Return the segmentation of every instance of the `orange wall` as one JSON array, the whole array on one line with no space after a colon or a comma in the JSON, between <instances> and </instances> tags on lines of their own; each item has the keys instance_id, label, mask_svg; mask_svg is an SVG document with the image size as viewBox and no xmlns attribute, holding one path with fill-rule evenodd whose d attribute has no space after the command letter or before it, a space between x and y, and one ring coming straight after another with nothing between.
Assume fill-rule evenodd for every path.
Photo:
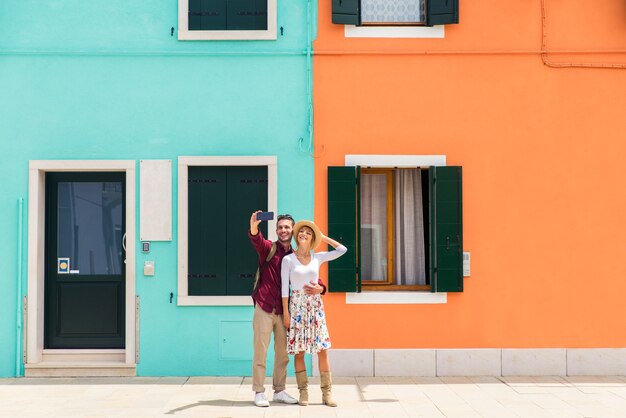
<instances>
[{"instance_id":1,"label":"orange wall","mask_svg":"<svg viewBox=\"0 0 626 418\"><path fill-rule=\"evenodd\" d=\"M464 279L465 292L449 295L446 305L345 305L345 294L328 294L325 301L334 348L579 347L626 347L626 69L549 68L541 60L542 27L541 0L481 1L460 0L460 24L445 26L445 39L345 39L342 26L331 24L330 1L319 2L319 35L314 45L315 165L315 219L324 229L327 223L327 166L344 164L345 154L446 154L448 165L463 165L464 249L472 253L471 277ZM626 64L626 53L589 54L589 50L626 50L626 1L606 0L600 2L547 0L546 30L550 61ZM390 55L389 51L484 51L480 53L410 54ZM561 54L565 50L585 51L581 54Z\"/></svg>"}]
</instances>

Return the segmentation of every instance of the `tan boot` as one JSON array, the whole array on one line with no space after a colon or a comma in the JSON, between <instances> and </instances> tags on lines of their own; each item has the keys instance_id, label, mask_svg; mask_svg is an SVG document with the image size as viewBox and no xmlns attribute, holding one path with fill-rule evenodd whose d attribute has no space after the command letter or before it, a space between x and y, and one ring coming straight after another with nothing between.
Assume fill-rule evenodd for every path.
<instances>
[{"instance_id":1,"label":"tan boot","mask_svg":"<svg viewBox=\"0 0 626 418\"><path fill-rule=\"evenodd\" d=\"M321 385L320 385L322 393L322 400L325 405L332 407L336 407L337 403L332 399L332 395L331 390L332 385L331 372L321 372Z\"/></svg>"},{"instance_id":2,"label":"tan boot","mask_svg":"<svg viewBox=\"0 0 626 418\"><path fill-rule=\"evenodd\" d=\"M309 402L308 395L308 379L306 371L296 372L296 378L297 384L299 391L299 399L298 404L302 406L307 406Z\"/></svg>"}]
</instances>

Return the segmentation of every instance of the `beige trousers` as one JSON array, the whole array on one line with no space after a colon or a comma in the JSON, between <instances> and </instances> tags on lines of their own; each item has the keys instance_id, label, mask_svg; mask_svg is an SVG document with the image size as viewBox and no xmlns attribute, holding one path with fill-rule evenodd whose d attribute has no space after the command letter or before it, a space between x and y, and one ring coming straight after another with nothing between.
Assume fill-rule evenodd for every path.
<instances>
[{"instance_id":1,"label":"beige trousers","mask_svg":"<svg viewBox=\"0 0 626 418\"><path fill-rule=\"evenodd\" d=\"M283 315L265 312L256 304L254 311L253 322L254 338L253 381L253 390L256 392L265 392L264 382L266 375L266 358L272 332L274 333L274 353L273 388L275 392L279 392L285 389L286 381L286 371L289 359L286 349L286 331L283 324Z\"/></svg>"}]
</instances>

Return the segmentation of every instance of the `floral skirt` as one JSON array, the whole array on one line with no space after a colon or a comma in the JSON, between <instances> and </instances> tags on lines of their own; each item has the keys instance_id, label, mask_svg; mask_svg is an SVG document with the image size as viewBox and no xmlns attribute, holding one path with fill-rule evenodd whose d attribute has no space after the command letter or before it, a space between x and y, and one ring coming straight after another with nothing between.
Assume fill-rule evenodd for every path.
<instances>
[{"instance_id":1,"label":"floral skirt","mask_svg":"<svg viewBox=\"0 0 626 418\"><path fill-rule=\"evenodd\" d=\"M287 353L292 354L303 352L313 354L331 347L330 339L326 323L325 315L321 296L318 294L307 294L301 291L293 291L289 304L289 309L291 321L287 336Z\"/></svg>"}]
</instances>

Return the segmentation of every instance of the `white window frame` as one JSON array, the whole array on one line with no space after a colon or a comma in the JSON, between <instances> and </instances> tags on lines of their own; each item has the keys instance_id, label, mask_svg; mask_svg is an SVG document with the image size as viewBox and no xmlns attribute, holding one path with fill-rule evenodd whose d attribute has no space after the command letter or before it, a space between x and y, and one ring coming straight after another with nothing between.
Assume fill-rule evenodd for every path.
<instances>
[{"instance_id":1,"label":"white window frame","mask_svg":"<svg viewBox=\"0 0 626 418\"><path fill-rule=\"evenodd\" d=\"M193 157L181 156L178 161L178 286L177 305L182 306L254 306L250 296L192 296L188 294L188 186L188 170L190 166L267 166L268 172L268 210L277 213L277 156L197 156ZM268 239L276 241L276 219L268 222Z\"/></svg>"},{"instance_id":2,"label":"white window frame","mask_svg":"<svg viewBox=\"0 0 626 418\"><path fill-rule=\"evenodd\" d=\"M393 38L397 39L404 38L445 38L445 32L444 25L428 26L365 26L345 25L344 34L345 38Z\"/></svg>"},{"instance_id":3,"label":"white window frame","mask_svg":"<svg viewBox=\"0 0 626 418\"><path fill-rule=\"evenodd\" d=\"M267 0L267 30L188 30L188 0L178 0L178 40L277 40L277 0Z\"/></svg>"},{"instance_id":4,"label":"white window frame","mask_svg":"<svg viewBox=\"0 0 626 418\"><path fill-rule=\"evenodd\" d=\"M443 292L435 293L428 291L368 291L358 293L346 292L346 304L447 304L447 293ZM446 155L373 155L345 155L344 166L354 166L388 168L390 167L399 168L410 168L430 166L446 166Z\"/></svg>"}]
</instances>

